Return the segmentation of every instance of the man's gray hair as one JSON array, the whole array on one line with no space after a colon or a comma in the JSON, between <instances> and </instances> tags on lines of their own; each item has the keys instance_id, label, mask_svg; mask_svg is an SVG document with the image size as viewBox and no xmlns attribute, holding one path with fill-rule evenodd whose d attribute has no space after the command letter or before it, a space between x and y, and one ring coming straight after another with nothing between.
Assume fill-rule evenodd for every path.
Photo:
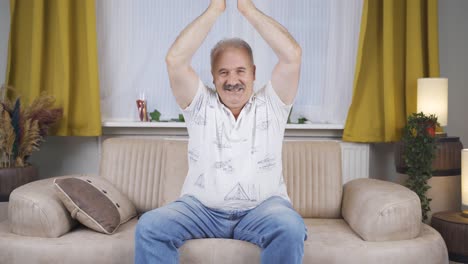
<instances>
[{"instance_id":1,"label":"man's gray hair","mask_svg":"<svg viewBox=\"0 0 468 264\"><path fill-rule=\"evenodd\" d=\"M210 55L211 62L211 66L213 69L214 62L219 53L223 51L227 48L237 48L246 50L250 59L251 63L254 64L253 53L251 48L249 44L245 41L240 38L227 38L218 42L212 49Z\"/></svg>"}]
</instances>

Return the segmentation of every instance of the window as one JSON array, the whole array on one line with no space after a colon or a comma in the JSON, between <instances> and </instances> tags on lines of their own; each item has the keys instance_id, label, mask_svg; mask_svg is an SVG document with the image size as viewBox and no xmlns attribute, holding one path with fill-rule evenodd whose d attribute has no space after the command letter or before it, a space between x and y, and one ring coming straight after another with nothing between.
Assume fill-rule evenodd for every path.
<instances>
[{"instance_id":1,"label":"window","mask_svg":"<svg viewBox=\"0 0 468 264\"><path fill-rule=\"evenodd\" d=\"M99 0L96 5L102 117L104 121L124 121L137 120L136 100L143 95L147 101L149 113L157 108L162 114L161 118L166 119L177 118L180 112L171 92L164 59L168 49L183 28L204 11L209 4L209 0L201 1L173 0L169 1L141 0L136 1L118 0L107 1ZM362 7L362 0L294 0L271 0L269 1L255 1L258 8L285 26L299 43L303 50L301 77L299 91L293 108L292 121L302 116L314 123L344 124L351 100ZM273 52L254 29L236 9L236 1L227 1L228 6L225 12L218 20L203 44L193 58L192 65L204 83L209 85L213 83L210 71L209 52L216 42L225 37L242 37L252 46L257 72L256 89L266 83L277 60Z\"/></svg>"}]
</instances>

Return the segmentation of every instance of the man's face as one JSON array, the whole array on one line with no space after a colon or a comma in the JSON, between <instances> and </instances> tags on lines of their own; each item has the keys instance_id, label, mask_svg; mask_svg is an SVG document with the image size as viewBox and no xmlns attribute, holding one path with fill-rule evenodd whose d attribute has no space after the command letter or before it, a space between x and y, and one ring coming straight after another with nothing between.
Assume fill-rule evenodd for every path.
<instances>
[{"instance_id":1,"label":"man's face","mask_svg":"<svg viewBox=\"0 0 468 264\"><path fill-rule=\"evenodd\" d=\"M253 92L253 86L255 78L255 65L253 65L247 52L243 49L229 47L220 52L216 57L213 66L212 72L213 78L213 82L223 104L229 108L234 114L238 114L243 107L248 101Z\"/></svg>"}]
</instances>

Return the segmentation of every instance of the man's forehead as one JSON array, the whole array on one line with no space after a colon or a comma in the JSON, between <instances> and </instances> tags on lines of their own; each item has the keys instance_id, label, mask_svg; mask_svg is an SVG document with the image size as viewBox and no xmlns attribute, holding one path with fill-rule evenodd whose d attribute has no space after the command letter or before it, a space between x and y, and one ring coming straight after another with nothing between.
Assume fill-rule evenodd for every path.
<instances>
[{"instance_id":1,"label":"man's forehead","mask_svg":"<svg viewBox=\"0 0 468 264\"><path fill-rule=\"evenodd\" d=\"M249 53L248 52L245 48L239 47L224 47L216 52L215 55L215 59L220 59L218 58L226 56L241 57L246 57L250 59Z\"/></svg>"},{"instance_id":2,"label":"man's forehead","mask_svg":"<svg viewBox=\"0 0 468 264\"><path fill-rule=\"evenodd\" d=\"M226 67L220 66L218 70L219 71L224 70L228 71L241 70L246 70L247 68L247 66L242 66L232 67L224 66Z\"/></svg>"},{"instance_id":3,"label":"man's forehead","mask_svg":"<svg viewBox=\"0 0 468 264\"><path fill-rule=\"evenodd\" d=\"M214 65L213 66L217 69L215 70L222 69L231 69L229 70L242 68L246 69L249 68L253 66L251 61L248 55L245 51L239 49L238 48L239 52L226 52L226 51L216 57Z\"/></svg>"}]
</instances>

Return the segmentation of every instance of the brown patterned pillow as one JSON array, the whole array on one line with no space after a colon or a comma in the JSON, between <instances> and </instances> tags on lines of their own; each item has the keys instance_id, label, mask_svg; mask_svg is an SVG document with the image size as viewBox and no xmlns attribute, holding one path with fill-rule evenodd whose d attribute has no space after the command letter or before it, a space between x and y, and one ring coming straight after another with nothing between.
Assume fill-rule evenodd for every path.
<instances>
[{"instance_id":1,"label":"brown patterned pillow","mask_svg":"<svg viewBox=\"0 0 468 264\"><path fill-rule=\"evenodd\" d=\"M135 207L130 200L119 191L110 183L102 177L82 176L54 180L54 184L60 199L71 214L72 218L76 219L84 225L96 231L108 234L113 234L121 224L125 223L136 215L136 211Z\"/></svg>"}]
</instances>

